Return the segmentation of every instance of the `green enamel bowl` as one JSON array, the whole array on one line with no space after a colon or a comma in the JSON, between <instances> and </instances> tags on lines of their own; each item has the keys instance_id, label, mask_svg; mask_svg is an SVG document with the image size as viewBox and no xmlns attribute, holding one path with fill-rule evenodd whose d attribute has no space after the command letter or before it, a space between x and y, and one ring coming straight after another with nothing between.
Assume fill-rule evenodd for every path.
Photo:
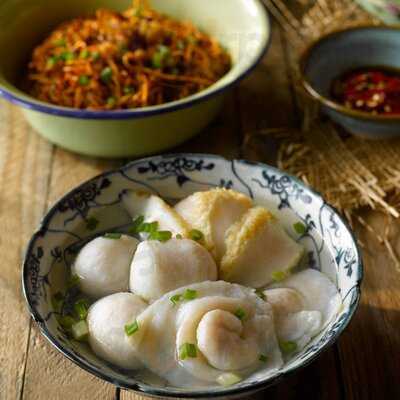
<instances>
[{"instance_id":1,"label":"green enamel bowl","mask_svg":"<svg viewBox=\"0 0 400 400\"><path fill-rule=\"evenodd\" d=\"M127 110L105 111L81 110L56 106L36 100L18 88L33 48L53 29L61 22L74 17L93 14L97 8L107 8L123 11L131 5L131 0L61 0L49 2L48 0L2 0L0 6L0 95L21 107L26 118L38 133L57 145L78 153L102 157L130 157L159 152L177 145L192 137L207 126L220 110L227 93L259 63L267 48L270 41L270 23L265 9L259 0L206 1L202 0L152 0L151 5L158 10L179 19L190 20L197 26L217 39L231 54L234 65L227 75L206 90L181 100L158 106Z\"/></svg>"}]
</instances>

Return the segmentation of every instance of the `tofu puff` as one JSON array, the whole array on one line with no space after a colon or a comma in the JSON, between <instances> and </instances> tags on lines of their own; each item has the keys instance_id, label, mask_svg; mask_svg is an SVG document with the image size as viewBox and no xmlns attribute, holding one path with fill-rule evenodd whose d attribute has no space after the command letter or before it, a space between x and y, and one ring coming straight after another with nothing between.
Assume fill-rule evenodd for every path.
<instances>
[{"instance_id":1,"label":"tofu puff","mask_svg":"<svg viewBox=\"0 0 400 400\"><path fill-rule=\"evenodd\" d=\"M130 290L150 302L157 300L164 294L180 287L189 285L193 283L205 281L213 281L217 279L217 267L214 260L208 251L204 247L192 240L186 239L177 239L173 238L165 242L151 240L140 243L131 264L130 281Z\"/></svg>"},{"instance_id":2,"label":"tofu puff","mask_svg":"<svg viewBox=\"0 0 400 400\"><path fill-rule=\"evenodd\" d=\"M274 371L282 365L282 357L275 334L272 307L255 294L253 289L221 281L215 282L203 282L178 289L165 295L149 306L137 319L138 330L130 338L130 342L141 362L150 370L178 387L194 387L203 385L232 383L232 377L237 380L244 379L256 370ZM186 292L191 293L191 300L185 300Z\"/></svg>"},{"instance_id":3,"label":"tofu puff","mask_svg":"<svg viewBox=\"0 0 400 400\"><path fill-rule=\"evenodd\" d=\"M140 242L136 239L126 235L122 235L117 238L97 237L85 245L80 251L72 266L72 274L79 276L79 287L82 293L96 299L101 297L120 292L128 291L129 285L130 265L137 246Z\"/></svg>"},{"instance_id":4,"label":"tofu puff","mask_svg":"<svg viewBox=\"0 0 400 400\"><path fill-rule=\"evenodd\" d=\"M220 263L220 278L226 281L233 282L256 288L262 288L274 281L277 275L281 276L289 273L300 261L305 249L288 236L275 217L263 207L254 207L247 211L242 218L228 229L225 236L226 251Z\"/></svg>"},{"instance_id":5,"label":"tofu puff","mask_svg":"<svg viewBox=\"0 0 400 400\"><path fill-rule=\"evenodd\" d=\"M136 295L131 293L117 293L101 299L94 303L89 309L87 321L89 332L89 343L94 353L101 358L106 360L117 366L128 369L139 369L141 365L137 358L134 350L130 344L125 333L125 326L131 324L142 311L146 308L147 304Z\"/></svg>"},{"instance_id":6,"label":"tofu puff","mask_svg":"<svg viewBox=\"0 0 400 400\"><path fill-rule=\"evenodd\" d=\"M130 216L134 219L140 216L143 216L145 222L157 222L159 230L166 231L170 231L174 236L179 235L184 237L188 237L190 228L187 222L170 206L162 199L155 195L144 192L134 191L127 191L123 196L123 203Z\"/></svg>"},{"instance_id":7,"label":"tofu puff","mask_svg":"<svg viewBox=\"0 0 400 400\"><path fill-rule=\"evenodd\" d=\"M271 288L264 291L266 301L270 303L274 311L276 327L276 332L279 340L283 342L290 342L295 344L295 349L300 350L335 317L339 310L342 303L340 295L335 285L330 281L328 277L316 270L311 269L307 269L292 275L283 281L276 284Z\"/></svg>"},{"instance_id":8,"label":"tofu puff","mask_svg":"<svg viewBox=\"0 0 400 400\"><path fill-rule=\"evenodd\" d=\"M252 200L243 194L232 190L218 188L203 192L197 192L180 201L175 206L176 212L193 228L202 232L204 236L204 244L218 262L222 257L225 252L225 235L228 228L240 219L243 215L252 205Z\"/></svg>"}]
</instances>

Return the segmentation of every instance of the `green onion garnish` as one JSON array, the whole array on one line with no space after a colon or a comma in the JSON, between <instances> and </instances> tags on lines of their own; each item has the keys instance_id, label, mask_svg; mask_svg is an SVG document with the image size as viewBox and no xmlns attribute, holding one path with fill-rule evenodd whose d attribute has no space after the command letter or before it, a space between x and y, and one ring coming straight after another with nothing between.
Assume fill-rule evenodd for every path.
<instances>
[{"instance_id":1,"label":"green onion garnish","mask_svg":"<svg viewBox=\"0 0 400 400\"><path fill-rule=\"evenodd\" d=\"M91 53L91 58L95 61L99 59L100 57L100 53L96 51Z\"/></svg>"},{"instance_id":2,"label":"green onion garnish","mask_svg":"<svg viewBox=\"0 0 400 400\"><path fill-rule=\"evenodd\" d=\"M302 222L298 222L294 224L293 227L297 234L298 233L300 235L305 235L303 234L307 233L307 228Z\"/></svg>"},{"instance_id":3,"label":"green onion garnish","mask_svg":"<svg viewBox=\"0 0 400 400\"><path fill-rule=\"evenodd\" d=\"M170 48L164 45L159 45L157 50L153 55L152 60L152 64L153 68L160 69L163 67L164 63L170 55Z\"/></svg>"},{"instance_id":4,"label":"green onion garnish","mask_svg":"<svg viewBox=\"0 0 400 400\"><path fill-rule=\"evenodd\" d=\"M132 225L129 229L129 233L134 234L140 233L139 232L139 227L143 224L144 220L144 216L140 216L133 220L133 224Z\"/></svg>"},{"instance_id":5,"label":"green onion garnish","mask_svg":"<svg viewBox=\"0 0 400 400\"><path fill-rule=\"evenodd\" d=\"M71 329L72 333L74 339L80 341L84 341L88 338L89 332L88 327L86 321L82 320L72 325Z\"/></svg>"},{"instance_id":6,"label":"green onion garnish","mask_svg":"<svg viewBox=\"0 0 400 400\"><path fill-rule=\"evenodd\" d=\"M57 62L59 58L56 56L50 56L47 60L46 67L48 68L52 68Z\"/></svg>"},{"instance_id":7,"label":"green onion garnish","mask_svg":"<svg viewBox=\"0 0 400 400\"><path fill-rule=\"evenodd\" d=\"M74 310L79 319L82 320L86 319L88 313L88 309L89 307L88 303L85 299L81 299L77 301L76 301L74 305Z\"/></svg>"},{"instance_id":8,"label":"green onion garnish","mask_svg":"<svg viewBox=\"0 0 400 400\"><path fill-rule=\"evenodd\" d=\"M62 47L66 45L66 40L63 38L62 38L55 40L53 43L53 45L58 47Z\"/></svg>"},{"instance_id":9,"label":"green onion garnish","mask_svg":"<svg viewBox=\"0 0 400 400\"><path fill-rule=\"evenodd\" d=\"M190 343L185 343L181 345L179 349L179 358L180 360L184 360L189 357L192 358L196 358L197 356L197 349L195 345Z\"/></svg>"},{"instance_id":10,"label":"green onion garnish","mask_svg":"<svg viewBox=\"0 0 400 400\"><path fill-rule=\"evenodd\" d=\"M81 86L85 86L89 84L90 80L88 76L84 75L81 75L78 80L78 81Z\"/></svg>"},{"instance_id":11,"label":"green onion garnish","mask_svg":"<svg viewBox=\"0 0 400 400\"><path fill-rule=\"evenodd\" d=\"M176 237L176 239L180 239L178 240L183 239L183 236L181 234L177 234Z\"/></svg>"},{"instance_id":12,"label":"green onion garnish","mask_svg":"<svg viewBox=\"0 0 400 400\"><path fill-rule=\"evenodd\" d=\"M170 296L170 301L172 302L174 306L179 302L182 300L182 296L181 294L177 294L175 295L171 297Z\"/></svg>"},{"instance_id":13,"label":"green onion garnish","mask_svg":"<svg viewBox=\"0 0 400 400\"><path fill-rule=\"evenodd\" d=\"M149 233L151 234L157 232L158 228L158 222L156 221L154 222L148 223L144 223L137 229L141 230L139 231L145 233Z\"/></svg>"},{"instance_id":14,"label":"green onion garnish","mask_svg":"<svg viewBox=\"0 0 400 400\"><path fill-rule=\"evenodd\" d=\"M171 239L172 237L172 232L168 231L158 231L151 234L150 239L155 240L157 240L161 242L165 242Z\"/></svg>"},{"instance_id":15,"label":"green onion garnish","mask_svg":"<svg viewBox=\"0 0 400 400\"><path fill-rule=\"evenodd\" d=\"M59 317L58 320L58 321L63 328L69 330L70 330L75 323L76 323L75 319L68 315L64 315L66 316Z\"/></svg>"},{"instance_id":16,"label":"green onion garnish","mask_svg":"<svg viewBox=\"0 0 400 400\"><path fill-rule=\"evenodd\" d=\"M139 326L137 321L135 321L131 324L125 325L125 332L127 336L131 336L139 330Z\"/></svg>"},{"instance_id":17,"label":"green onion garnish","mask_svg":"<svg viewBox=\"0 0 400 400\"><path fill-rule=\"evenodd\" d=\"M116 103L116 101L115 97L111 96L107 98L107 106L113 107Z\"/></svg>"},{"instance_id":18,"label":"green onion garnish","mask_svg":"<svg viewBox=\"0 0 400 400\"><path fill-rule=\"evenodd\" d=\"M52 297L52 305L54 309L55 312L60 312L64 301L64 295L60 292L56 292Z\"/></svg>"},{"instance_id":19,"label":"green onion garnish","mask_svg":"<svg viewBox=\"0 0 400 400\"><path fill-rule=\"evenodd\" d=\"M116 240L121 238L122 234L120 233L107 233L103 236L108 239L112 239Z\"/></svg>"},{"instance_id":20,"label":"green onion garnish","mask_svg":"<svg viewBox=\"0 0 400 400\"><path fill-rule=\"evenodd\" d=\"M133 15L136 17L141 17L143 10L143 6L141 5L137 7L134 10Z\"/></svg>"},{"instance_id":21,"label":"green onion garnish","mask_svg":"<svg viewBox=\"0 0 400 400\"><path fill-rule=\"evenodd\" d=\"M288 273L284 271L276 271L272 273L272 277L273 281L278 282L280 282L284 280L288 277Z\"/></svg>"},{"instance_id":22,"label":"green onion garnish","mask_svg":"<svg viewBox=\"0 0 400 400\"><path fill-rule=\"evenodd\" d=\"M263 362L267 362L268 358L266 355L262 354L260 354L259 357L259 361Z\"/></svg>"},{"instance_id":23,"label":"green onion garnish","mask_svg":"<svg viewBox=\"0 0 400 400\"><path fill-rule=\"evenodd\" d=\"M280 341L279 344L280 350L281 348L282 353L287 354L293 353L293 352L297 350L297 345L295 342L287 341Z\"/></svg>"},{"instance_id":24,"label":"green onion garnish","mask_svg":"<svg viewBox=\"0 0 400 400\"><path fill-rule=\"evenodd\" d=\"M202 232L196 229L194 229L189 232L189 236L192 240L197 241L198 241L202 240L204 236Z\"/></svg>"},{"instance_id":25,"label":"green onion garnish","mask_svg":"<svg viewBox=\"0 0 400 400\"><path fill-rule=\"evenodd\" d=\"M67 287L70 288L77 286L78 286L80 281L79 276L75 275L72 275L69 279L67 283Z\"/></svg>"},{"instance_id":26,"label":"green onion garnish","mask_svg":"<svg viewBox=\"0 0 400 400\"><path fill-rule=\"evenodd\" d=\"M242 379L239 375L232 373L223 373L217 378L217 382L222 386L230 386L235 384L241 381Z\"/></svg>"},{"instance_id":27,"label":"green onion garnish","mask_svg":"<svg viewBox=\"0 0 400 400\"><path fill-rule=\"evenodd\" d=\"M196 298L198 293L197 292L196 290L188 289L186 289L183 295L183 299L186 300L192 300Z\"/></svg>"},{"instance_id":28,"label":"green onion garnish","mask_svg":"<svg viewBox=\"0 0 400 400\"><path fill-rule=\"evenodd\" d=\"M246 313L242 308L238 308L233 314L240 320L242 320L246 317Z\"/></svg>"},{"instance_id":29,"label":"green onion garnish","mask_svg":"<svg viewBox=\"0 0 400 400\"><path fill-rule=\"evenodd\" d=\"M70 61L74 59L75 57L73 53L68 51L64 52L60 55L60 57L61 59L65 61Z\"/></svg>"},{"instance_id":30,"label":"green onion garnish","mask_svg":"<svg viewBox=\"0 0 400 400\"><path fill-rule=\"evenodd\" d=\"M90 52L86 49L84 49L80 52L80 56L78 56L82 59L86 59L90 56Z\"/></svg>"},{"instance_id":31,"label":"green onion garnish","mask_svg":"<svg viewBox=\"0 0 400 400\"><path fill-rule=\"evenodd\" d=\"M103 82L107 84L108 83L111 81L113 72L112 73L112 69L109 67L105 67L101 72L100 77Z\"/></svg>"},{"instance_id":32,"label":"green onion garnish","mask_svg":"<svg viewBox=\"0 0 400 400\"><path fill-rule=\"evenodd\" d=\"M123 89L123 93L126 94L130 94L134 92L134 88L131 86L125 86Z\"/></svg>"}]
</instances>

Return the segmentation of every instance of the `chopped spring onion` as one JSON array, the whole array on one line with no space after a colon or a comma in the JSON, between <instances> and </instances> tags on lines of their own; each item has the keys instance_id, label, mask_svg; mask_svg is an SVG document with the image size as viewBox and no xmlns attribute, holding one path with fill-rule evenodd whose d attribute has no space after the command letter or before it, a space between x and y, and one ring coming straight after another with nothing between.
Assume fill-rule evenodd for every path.
<instances>
[{"instance_id":1,"label":"chopped spring onion","mask_svg":"<svg viewBox=\"0 0 400 400\"><path fill-rule=\"evenodd\" d=\"M307 233L307 228L302 222L298 222L294 224L293 227L297 234L298 233L300 235L305 235L303 234Z\"/></svg>"},{"instance_id":2,"label":"chopped spring onion","mask_svg":"<svg viewBox=\"0 0 400 400\"><path fill-rule=\"evenodd\" d=\"M204 236L202 232L198 230L194 229L189 232L189 236L192 240L197 241L198 241L202 240Z\"/></svg>"},{"instance_id":3,"label":"chopped spring onion","mask_svg":"<svg viewBox=\"0 0 400 400\"><path fill-rule=\"evenodd\" d=\"M197 349L195 345L190 343L185 343L181 345L179 349L179 358L180 360L184 360L189 357L192 358L196 358L197 356Z\"/></svg>"},{"instance_id":4,"label":"chopped spring onion","mask_svg":"<svg viewBox=\"0 0 400 400\"><path fill-rule=\"evenodd\" d=\"M174 306L179 302L181 301L183 296L180 294L176 294L178 295L175 295L171 297L170 296L170 301L172 302Z\"/></svg>"},{"instance_id":5,"label":"chopped spring onion","mask_svg":"<svg viewBox=\"0 0 400 400\"><path fill-rule=\"evenodd\" d=\"M158 228L158 222L156 221L154 222L148 223L144 223L137 229L141 230L139 231L145 233L149 233L151 234L157 232Z\"/></svg>"},{"instance_id":6,"label":"chopped spring onion","mask_svg":"<svg viewBox=\"0 0 400 400\"><path fill-rule=\"evenodd\" d=\"M273 281L278 282L280 282L284 280L288 277L288 272L284 271L276 271L272 273L272 277Z\"/></svg>"},{"instance_id":7,"label":"chopped spring onion","mask_svg":"<svg viewBox=\"0 0 400 400\"><path fill-rule=\"evenodd\" d=\"M57 56L50 56L47 60L46 66L47 68L51 68L56 65L56 64L59 59Z\"/></svg>"},{"instance_id":8,"label":"chopped spring onion","mask_svg":"<svg viewBox=\"0 0 400 400\"><path fill-rule=\"evenodd\" d=\"M123 89L123 93L126 94L130 94L134 93L135 90L134 89L132 86L125 86Z\"/></svg>"},{"instance_id":9,"label":"chopped spring onion","mask_svg":"<svg viewBox=\"0 0 400 400\"><path fill-rule=\"evenodd\" d=\"M55 40L53 43L54 46L58 47L62 47L66 45L66 40L64 38L60 38L60 39Z\"/></svg>"},{"instance_id":10,"label":"chopped spring onion","mask_svg":"<svg viewBox=\"0 0 400 400\"><path fill-rule=\"evenodd\" d=\"M89 305L87 301L85 299L81 299L77 301L76 301L74 305L74 310L79 319L82 320L86 319L88 312Z\"/></svg>"},{"instance_id":11,"label":"chopped spring onion","mask_svg":"<svg viewBox=\"0 0 400 400\"><path fill-rule=\"evenodd\" d=\"M60 292L56 292L52 297L52 305L54 309L55 312L60 312L64 301L64 295Z\"/></svg>"},{"instance_id":12,"label":"chopped spring onion","mask_svg":"<svg viewBox=\"0 0 400 400\"><path fill-rule=\"evenodd\" d=\"M234 313L234 314L239 320L243 320L246 316L246 312L241 308L238 308Z\"/></svg>"},{"instance_id":13,"label":"chopped spring onion","mask_svg":"<svg viewBox=\"0 0 400 400\"><path fill-rule=\"evenodd\" d=\"M108 83L111 81L113 72L112 73L112 69L109 67L105 67L101 72L100 77L103 82L107 84Z\"/></svg>"},{"instance_id":14,"label":"chopped spring onion","mask_svg":"<svg viewBox=\"0 0 400 400\"><path fill-rule=\"evenodd\" d=\"M177 234L176 237L176 239L180 239L178 240L183 239L183 236L181 234Z\"/></svg>"},{"instance_id":15,"label":"chopped spring onion","mask_svg":"<svg viewBox=\"0 0 400 400\"><path fill-rule=\"evenodd\" d=\"M90 52L86 49L83 49L80 53L80 58L82 59L86 59L90 56Z\"/></svg>"},{"instance_id":16,"label":"chopped spring onion","mask_svg":"<svg viewBox=\"0 0 400 400\"><path fill-rule=\"evenodd\" d=\"M107 233L103 236L108 239L112 239L116 240L121 238L122 234L117 232L112 232L114 233Z\"/></svg>"},{"instance_id":17,"label":"chopped spring onion","mask_svg":"<svg viewBox=\"0 0 400 400\"><path fill-rule=\"evenodd\" d=\"M161 242L165 242L171 239L172 237L172 232L168 231L157 231L153 233L152 233L149 238L152 240L157 240Z\"/></svg>"},{"instance_id":18,"label":"chopped spring onion","mask_svg":"<svg viewBox=\"0 0 400 400\"><path fill-rule=\"evenodd\" d=\"M67 287L70 288L74 287L79 285L80 280L78 275L72 275L69 279L67 283Z\"/></svg>"},{"instance_id":19,"label":"chopped spring onion","mask_svg":"<svg viewBox=\"0 0 400 400\"><path fill-rule=\"evenodd\" d=\"M240 382L242 379L239 375L232 373L222 373L217 379L217 383L218 383L222 386L230 386Z\"/></svg>"},{"instance_id":20,"label":"chopped spring onion","mask_svg":"<svg viewBox=\"0 0 400 400\"><path fill-rule=\"evenodd\" d=\"M111 96L109 98L108 96L106 103L107 101L107 106L110 106L111 107L115 105L116 104L116 100L115 97Z\"/></svg>"},{"instance_id":21,"label":"chopped spring onion","mask_svg":"<svg viewBox=\"0 0 400 400\"><path fill-rule=\"evenodd\" d=\"M81 75L78 80L78 81L81 86L85 86L89 84L90 80L90 78L89 77L85 75Z\"/></svg>"},{"instance_id":22,"label":"chopped spring onion","mask_svg":"<svg viewBox=\"0 0 400 400\"><path fill-rule=\"evenodd\" d=\"M139 325L137 321L135 321L131 324L125 325L125 332L127 336L131 336L139 330Z\"/></svg>"},{"instance_id":23,"label":"chopped spring onion","mask_svg":"<svg viewBox=\"0 0 400 400\"><path fill-rule=\"evenodd\" d=\"M297 345L295 342L287 341L280 341L279 344L281 350L283 354L288 354L292 353L297 350Z\"/></svg>"},{"instance_id":24,"label":"chopped spring onion","mask_svg":"<svg viewBox=\"0 0 400 400\"><path fill-rule=\"evenodd\" d=\"M76 323L75 319L68 315L64 315L66 316L59 317L58 320L58 321L63 328L66 329L70 330L75 323Z\"/></svg>"},{"instance_id":25,"label":"chopped spring onion","mask_svg":"<svg viewBox=\"0 0 400 400\"><path fill-rule=\"evenodd\" d=\"M89 332L88 327L86 321L82 320L81 321L74 323L71 328L72 334L74 339L80 341L84 341L88 338Z\"/></svg>"},{"instance_id":26,"label":"chopped spring onion","mask_svg":"<svg viewBox=\"0 0 400 400\"><path fill-rule=\"evenodd\" d=\"M267 362L268 358L266 355L262 354L260 354L259 357L259 361L263 362Z\"/></svg>"},{"instance_id":27,"label":"chopped spring onion","mask_svg":"<svg viewBox=\"0 0 400 400\"><path fill-rule=\"evenodd\" d=\"M92 59L95 61L99 59L100 57L100 53L96 51L94 52L92 52L91 55Z\"/></svg>"},{"instance_id":28,"label":"chopped spring onion","mask_svg":"<svg viewBox=\"0 0 400 400\"><path fill-rule=\"evenodd\" d=\"M137 218L133 220L133 224L132 225L129 229L129 233L134 234L140 233L140 232L139 228L143 225L144 221L144 216L138 216Z\"/></svg>"},{"instance_id":29,"label":"chopped spring onion","mask_svg":"<svg viewBox=\"0 0 400 400\"><path fill-rule=\"evenodd\" d=\"M197 291L195 290L190 289L186 289L183 295L183 299L186 300L192 300L196 298L197 296Z\"/></svg>"},{"instance_id":30,"label":"chopped spring onion","mask_svg":"<svg viewBox=\"0 0 400 400\"><path fill-rule=\"evenodd\" d=\"M64 61L70 61L74 59L75 57L73 53L69 51L65 51L67 52L63 52L60 56L60 58Z\"/></svg>"},{"instance_id":31,"label":"chopped spring onion","mask_svg":"<svg viewBox=\"0 0 400 400\"><path fill-rule=\"evenodd\" d=\"M168 47L164 45L160 45L157 50L153 55L152 60L152 64L153 68L160 69L164 66L165 61L170 57L170 52L171 54L169 47Z\"/></svg>"}]
</instances>

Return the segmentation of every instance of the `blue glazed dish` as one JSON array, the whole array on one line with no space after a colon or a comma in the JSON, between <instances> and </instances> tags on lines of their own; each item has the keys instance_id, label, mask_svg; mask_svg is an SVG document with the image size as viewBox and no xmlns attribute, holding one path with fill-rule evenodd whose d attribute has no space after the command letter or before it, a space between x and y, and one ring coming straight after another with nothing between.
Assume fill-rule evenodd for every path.
<instances>
[{"instance_id":1,"label":"blue glazed dish","mask_svg":"<svg viewBox=\"0 0 400 400\"><path fill-rule=\"evenodd\" d=\"M333 80L342 74L352 69L363 67L388 67L400 70L400 28L368 26L364 27L352 28L330 34L315 42L302 56L300 62L303 86L311 97L320 103L322 111L334 121L356 136L369 139L388 139L400 136L400 115L375 115L365 112L350 109L334 101L330 95L331 87Z\"/></svg>"},{"instance_id":2,"label":"blue glazed dish","mask_svg":"<svg viewBox=\"0 0 400 400\"><path fill-rule=\"evenodd\" d=\"M82 368L99 377L120 387L132 390L145 395L180 398L212 398L243 395L268 387L308 364L334 343L350 321L358 305L363 271L361 257L355 240L349 228L340 215L317 194L295 178L268 165L239 160L229 161L218 156L197 154L178 154L145 158L131 163L117 170L102 174L84 183L60 199L47 214L29 243L23 267L23 289L30 312L45 337L63 354ZM206 190L213 187L224 187L243 192L253 198L255 203L269 208L279 219L289 234L306 248L309 256L309 266L326 274L337 286L343 302L343 306L334 320L301 351L272 376L261 376L251 377L234 386L190 391L183 389L148 382L139 375L119 369L98 358L87 345L71 340L59 325L50 300L51 294L65 287L67 274L74 255L83 244L94 237L130 224L131 220L121 203L121 196L128 189L151 191L173 202L199 190ZM295 228L300 221L305 227L301 234Z\"/></svg>"}]
</instances>

